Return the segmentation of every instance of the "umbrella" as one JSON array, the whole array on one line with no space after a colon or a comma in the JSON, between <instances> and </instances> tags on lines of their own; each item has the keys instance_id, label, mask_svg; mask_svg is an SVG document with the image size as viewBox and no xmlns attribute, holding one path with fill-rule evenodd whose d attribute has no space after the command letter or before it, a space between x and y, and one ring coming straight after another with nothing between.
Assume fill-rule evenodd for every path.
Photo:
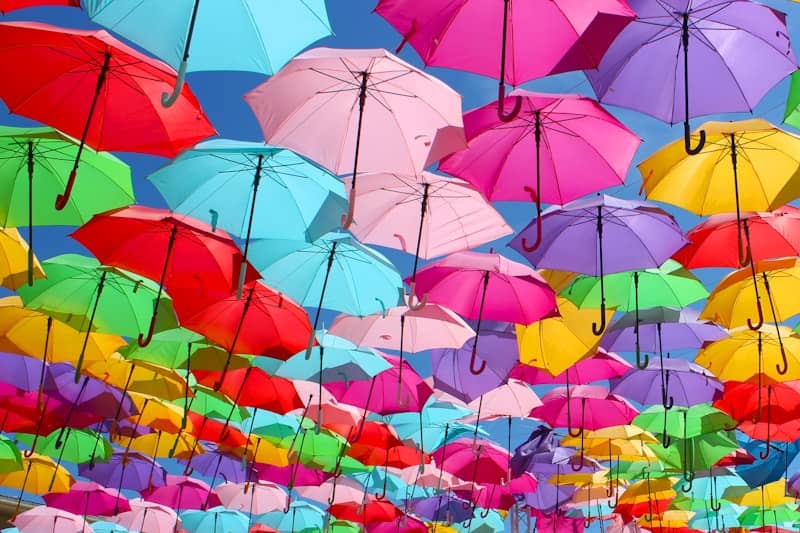
<instances>
[{"instance_id":1,"label":"umbrella","mask_svg":"<svg viewBox=\"0 0 800 533\"><path fill-rule=\"evenodd\" d=\"M566 205L562 208L550 207L542 215L542 222L548 222L542 245L534 250L528 245L532 224L527 227L512 240L510 246L525 256L531 263L540 267L566 270L600 277L600 324L593 324L592 330L598 337L606 327L605 274L658 267L686 243L678 224L669 214L647 202L623 200L604 195L592 198L577 200ZM612 247L604 254L604 242L610 243Z\"/></svg>"},{"instance_id":2,"label":"umbrella","mask_svg":"<svg viewBox=\"0 0 800 533\"><path fill-rule=\"evenodd\" d=\"M515 366L509 374L510 378L521 380L531 385L546 385L565 384L571 380L576 384L588 384L594 381L620 377L624 375L632 368L630 364L619 356L612 352L607 352L600 347L595 354L579 361L563 372L555 375L546 370L520 363Z\"/></svg>"},{"instance_id":3,"label":"umbrella","mask_svg":"<svg viewBox=\"0 0 800 533\"><path fill-rule=\"evenodd\" d=\"M354 214L355 224L349 229L362 242L400 249L407 253L414 253L414 264L410 278L410 292L413 297L419 258L427 259L473 248L498 239L513 232L500 215L477 190L460 180L423 171L419 176L407 176L396 174L380 174L364 175L368 180L357 193L359 209ZM418 216L419 225L406 223ZM419 309L425 302L410 306ZM351 179L346 179L346 185L350 186Z\"/></svg>"},{"instance_id":4,"label":"umbrella","mask_svg":"<svg viewBox=\"0 0 800 533\"><path fill-rule=\"evenodd\" d=\"M583 96L537 93L516 89L504 102L494 102L469 112L464 117L465 131L470 148L450 155L441 162L440 169L473 183L489 200L535 201L537 213L537 245L541 242L541 202L564 204L606 187L623 184L640 139L593 100ZM512 105L514 99L521 104L518 114L509 120L501 114L503 107ZM592 179L576 179L588 170L592 173ZM535 176L520 178L529 175L529 169L535 169Z\"/></svg>"},{"instance_id":5,"label":"umbrella","mask_svg":"<svg viewBox=\"0 0 800 533\"><path fill-rule=\"evenodd\" d=\"M737 248L740 224L744 231L752 261L757 262L775 258L800 255L800 209L787 205L773 211L763 212L746 212L741 214L741 225L734 214L722 214L712 215L689 231L686 236L690 243L673 255L676 260L690 269L713 267L740 268L739 252Z\"/></svg>"},{"instance_id":6,"label":"umbrella","mask_svg":"<svg viewBox=\"0 0 800 533\"><path fill-rule=\"evenodd\" d=\"M80 184L64 210L54 209L51 198L64 188L64 182L79 149L75 140L51 128L26 128L0 127L0 178L7 193L0 209L2 226L28 226L28 285L32 284L34 271L33 240L33 225L76 225L84 223L95 213L130 204L134 201L129 167L110 154L87 149L82 157L83 173L88 180Z\"/></svg>"},{"instance_id":7,"label":"umbrella","mask_svg":"<svg viewBox=\"0 0 800 533\"><path fill-rule=\"evenodd\" d=\"M255 521L258 524L263 524L274 528L280 531L306 531L323 530L325 513L321 508L306 502L299 501L297 502L292 502L288 508L279 512L274 512L266 513L257 517Z\"/></svg>"},{"instance_id":8,"label":"umbrella","mask_svg":"<svg viewBox=\"0 0 800 533\"><path fill-rule=\"evenodd\" d=\"M13 523L21 533L33 533L49 531L56 533L93 533L92 528L88 524L85 518L64 510L43 506L37 506L19 514L13 518Z\"/></svg>"},{"instance_id":9,"label":"umbrella","mask_svg":"<svg viewBox=\"0 0 800 533\"><path fill-rule=\"evenodd\" d=\"M85 516L89 515L96 516L110 516L119 511L125 512L130 510L127 500L119 495L117 491L92 482L76 481L67 493L59 493L45 494L43 498L47 506Z\"/></svg>"},{"instance_id":10,"label":"umbrella","mask_svg":"<svg viewBox=\"0 0 800 533\"><path fill-rule=\"evenodd\" d=\"M700 142L696 147L691 146L689 118L701 115L728 112L750 112L768 90L798 67L789 43L784 14L756 2L737 0L668 0L654 3L647 0L630 0L630 4L637 16L636 20L627 26L609 48L596 70L586 70L587 77L602 102L638 110L670 123L684 122L684 150L690 154L697 154L704 147L706 135L700 132ZM743 60L756 68L741 69Z\"/></svg>"},{"instance_id":11,"label":"umbrella","mask_svg":"<svg viewBox=\"0 0 800 533\"><path fill-rule=\"evenodd\" d=\"M2 0L0 3L0 13L7 13L14 10L32 7L54 5L60 5L74 7L80 7L80 0Z\"/></svg>"},{"instance_id":12,"label":"umbrella","mask_svg":"<svg viewBox=\"0 0 800 533\"><path fill-rule=\"evenodd\" d=\"M130 500L132 510L118 514L112 519L119 524L132 531L151 531L166 532L179 530L180 521L176 513L171 509L165 506L145 501L137 498Z\"/></svg>"},{"instance_id":13,"label":"umbrella","mask_svg":"<svg viewBox=\"0 0 800 533\"><path fill-rule=\"evenodd\" d=\"M315 318L311 331L317 331L321 308L337 310L363 316L400 303L402 295L402 280L392 263L381 254L363 245L348 234L340 232L332 232L311 243L296 241L265 239L253 244L253 261L267 284L287 294L303 306L316 306ZM309 334L305 359L309 359L314 336Z\"/></svg>"},{"instance_id":14,"label":"umbrella","mask_svg":"<svg viewBox=\"0 0 800 533\"><path fill-rule=\"evenodd\" d=\"M595 68L614 37L636 16L626 4L603 0L590 8L580 9L564 1L529 4L504 0L502 7L499 2L491 5L475 0L452 3L441 1L421 3L410 0L381 0L375 10L404 36L398 52L407 41L415 48L426 64L454 68L485 75L499 80L498 100L505 99L505 83L517 85L535 78L573 70ZM522 104L518 102L508 116L500 106L498 113L501 118L513 119Z\"/></svg>"},{"instance_id":15,"label":"umbrella","mask_svg":"<svg viewBox=\"0 0 800 533\"><path fill-rule=\"evenodd\" d=\"M186 315L226 296L235 291L241 266L244 262L242 254L225 232L211 228L188 217L175 215L167 211L139 206L134 206L98 214L71 235L86 247L104 264L124 269L160 282L148 333L137 338L140 345L148 344L154 332L162 289L166 289L172 296L179 315ZM245 281L255 280L259 275L250 269ZM142 254L141 249L148 249L148 254ZM176 299L182 296L180 307ZM108 239L108 235L115 235L115 239Z\"/></svg>"},{"instance_id":16,"label":"umbrella","mask_svg":"<svg viewBox=\"0 0 800 533\"><path fill-rule=\"evenodd\" d=\"M277 74L244 97L253 110L268 142L290 148L316 161L337 174L352 173L348 216L342 221L345 229L353 223L358 172L395 172L411 176L442 157L465 146L462 124L460 96L442 82L419 70L382 49L346 50L319 48L299 54Z\"/></svg>"},{"instance_id":17,"label":"umbrella","mask_svg":"<svg viewBox=\"0 0 800 533\"><path fill-rule=\"evenodd\" d=\"M0 286L14 291L27 281L31 284L34 279L40 279L44 277L44 273L38 260L34 255L30 246L24 240L16 228L2 228L0 232Z\"/></svg>"},{"instance_id":18,"label":"umbrella","mask_svg":"<svg viewBox=\"0 0 800 533\"><path fill-rule=\"evenodd\" d=\"M32 453L29 457L22 457L22 469L16 471L0 474L0 485L9 489L18 489L19 493L14 514L18 512L24 493L28 493L41 495L46 493L61 492L68 492L74 480L68 471L62 466L58 466L49 458Z\"/></svg>"},{"instance_id":19,"label":"umbrella","mask_svg":"<svg viewBox=\"0 0 800 533\"><path fill-rule=\"evenodd\" d=\"M83 6L90 18L95 22L130 40L163 60L178 71L178 78L174 91L162 94L162 105L171 106L180 94L186 72L230 70L274 74L299 51L315 41L332 34L324 3L299 1L295 0L265 9L257 3L247 0L223 6L215 3L203 3L201 8L199 0L185 0L172 4L166 10L157 0L141 2L134 6L125 6L111 0L86 0ZM152 16L155 9L160 15L155 22ZM241 50L250 50L245 55Z\"/></svg>"},{"instance_id":20,"label":"umbrella","mask_svg":"<svg viewBox=\"0 0 800 533\"><path fill-rule=\"evenodd\" d=\"M270 238L292 239L312 241L338 226L341 216L347 209L344 189L341 182L333 175L313 162L286 149L257 143L217 139L201 143L182 154L168 165L150 175L148 179L158 188L172 210L198 218L214 227L218 227L245 239L243 254L246 261L251 239ZM244 280L244 267L240 277L239 294Z\"/></svg>"},{"instance_id":21,"label":"umbrella","mask_svg":"<svg viewBox=\"0 0 800 533\"><path fill-rule=\"evenodd\" d=\"M20 288L19 294L26 307L43 312L66 323L80 331L86 331L84 344L75 366L77 380L82 365L89 333L93 331L100 331L133 337L146 330L154 305L158 305L159 320L154 327L156 331L177 327L177 322L169 299L155 303L157 288L154 283L124 271L101 266L96 259L74 254L64 254L49 259L43 263L47 277L29 286Z\"/></svg>"},{"instance_id":22,"label":"umbrella","mask_svg":"<svg viewBox=\"0 0 800 533\"><path fill-rule=\"evenodd\" d=\"M476 366L482 319L528 324L555 314L557 310L554 293L547 283L532 269L496 253L458 252L425 267L418 274L415 288L418 299L426 297L432 302L447 306L468 319L477 319L475 343L472 344L470 370L474 375L483 372L486 363Z\"/></svg>"},{"instance_id":23,"label":"umbrella","mask_svg":"<svg viewBox=\"0 0 800 533\"><path fill-rule=\"evenodd\" d=\"M695 358L696 363L708 369L721 380L745 381L762 373L772 379L779 382L800 379L800 337L787 327L781 326L781 338L779 342L776 331L762 329L754 331L746 327L731 330L730 336L708 344L699 350ZM777 361L777 364L764 364L764 361ZM784 369L784 374L779 373Z\"/></svg>"},{"instance_id":24,"label":"umbrella","mask_svg":"<svg viewBox=\"0 0 800 533\"><path fill-rule=\"evenodd\" d=\"M200 509L204 507L222 505L218 497L206 483L201 480L184 476L177 476L166 474L166 485L142 491L142 495L145 500L163 505L169 508L177 510L192 509Z\"/></svg>"},{"instance_id":25,"label":"umbrella","mask_svg":"<svg viewBox=\"0 0 800 533\"><path fill-rule=\"evenodd\" d=\"M190 533L226 533L236 531L248 531L250 522L247 516L239 511L227 509L224 507L216 507L206 510L192 510L181 512L182 527Z\"/></svg>"},{"instance_id":26,"label":"umbrella","mask_svg":"<svg viewBox=\"0 0 800 533\"><path fill-rule=\"evenodd\" d=\"M215 132L193 94L186 88L180 91L180 97L175 107L167 111L154 101L153 95L159 90L174 85L175 76L171 69L122 43L104 31L66 29L44 24L22 22L0 24L3 45L0 49L0 70L9 73L19 72L20 65L40 64L47 67L37 76L13 76L15 82L1 87L0 96L11 111L35 120L40 120L80 140L73 164L63 192L56 199L56 210L64 209L70 197L85 144L97 150L120 150L172 156ZM77 80L74 74L77 68L81 75Z\"/></svg>"},{"instance_id":27,"label":"umbrella","mask_svg":"<svg viewBox=\"0 0 800 533\"><path fill-rule=\"evenodd\" d=\"M722 395L723 385L706 370L698 365L682 359L663 358L658 361L652 361L643 369L633 370L623 377L610 379L611 390L616 394L644 405L652 405L656 404L689 406L713 401Z\"/></svg>"},{"instance_id":28,"label":"umbrella","mask_svg":"<svg viewBox=\"0 0 800 533\"><path fill-rule=\"evenodd\" d=\"M152 459L137 452L114 452L107 463L83 465L79 466L79 474L104 486L116 487L120 490L126 489L140 491L154 487L162 486L166 483L165 470Z\"/></svg>"},{"instance_id":29,"label":"umbrella","mask_svg":"<svg viewBox=\"0 0 800 533\"><path fill-rule=\"evenodd\" d=\"M742 221L741 211L765 211L775 209L800 196L800 183L794 177L799 165L794 153L800 144L800 137L781 130L760 118L737 122L706 122L703 138L707 146L697 153L697 159L686 156L678 143L670 145L650 157L639 165L647 198L674 204L700 215L736 212L737 230L737 250L740 265L746 265L751 258L749 224Z\"/></svg>"},{"instance_id":30,"label":"umbrella","mask_svg":"<svg viewBox=\"0 0 800 533\"><path fill-rule=\"evenodd\" d=\"M345 338L360 346L367 346L378 349L403 350L412 353L424 351L434 348L456 348L461 346L475 334L471 327L457 314L443 306L430 303L416 309L411 309L404 305L390 308L384 311L361 317L343 314L337 316L327 332Z\"/></svg>"},{"instance_id":31,"label":"umbrella","mask_svg":"<svg viewBox=\"0 0 800 533\"><path fill-rule=\"evenodd\" d=\"M226 482L216 487L215 491L224 507L253 515L284 509L286 501L286 494L283 489L274 483L259 481L251 484L239 484Z\"/></svg>"}]
</instances>

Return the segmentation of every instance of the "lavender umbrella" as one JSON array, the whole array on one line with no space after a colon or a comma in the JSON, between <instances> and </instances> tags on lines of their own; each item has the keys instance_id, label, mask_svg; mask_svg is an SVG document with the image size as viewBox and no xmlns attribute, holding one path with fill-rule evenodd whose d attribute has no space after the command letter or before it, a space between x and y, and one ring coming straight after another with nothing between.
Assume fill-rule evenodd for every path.
<instances>
[{"instance_id":1,"label":"lavender umbrella","mask_svg":"<svg viewBox=\"0 0 800 533\"><path fill-rule=\"evenodd\" d=\"M149 488L164 486L166 482L166 471L152 459L136 452L114 452L108 462L94 465L79 465L79 471L80 475L107 487L116 487L118 491L125 489L141 492Z\"/></svg>"},{"instance_id":2,"label":"lavender umbrella","mask_svg":"<svg viewBox=\"0 0 800 533\"><path fill-rule=\"evenodd\" d=\"M691 147L689 117L727 112L750 112L772 87L797 68L796 59L790 47L784 14L765 6L746 0L629 0L629 4L636 12L637 18L624 29L608 50L596 70L585 71L600 101L640 111L670 123L684 122L684 143L687 154L696 154L704 147L705 131L700 131L700 144L696 147Z\"/></svg>"},{"instance_id":3,"label":"lavender umbrella","mask_svg":"<svg viewBox=\"0 0 800 533\"><path fill-rule=\"evenodd\" d=\"M610 380L611 388L613 393L645 405L661 404L665 406L675 404L686 407L701 403L712 402L721 396L723 389L722 384L704 368L683 359L663 358L659 361L653 361L644 369L633 370L622 377Z\"/></svg>"},{"instance_id":4,"label":"lavender umbrella","mask_svg":"<svg viewBox=\"0 0 800 533\"><path fill-rule=\"evenodd\" d=\"M184 471L184 475L191 475L194 470L203 475L211 478L210 486L213 486L218 477L233 483L242 483L255 479L255 473L252 469L245 470L241 459L233 455L220 450L217 446L211 443L204 443L205 453L194 456L188 471ZM249 470L251 475L246 475Z\"/></svg>"},{"instance_id":5,"label":"lavender umbrella","mask_svg":"<svg viewBox=\"0 0 800 533\"><path fill-rule=\"evenodd\" d=\"M543 212L542 220L547 222L540 247L529 247L529 239L534 238L537 229L535 221L522 230L511 242L510 246L539 268L547 268L585 274L600 278L601 306L600 310L601 324L593 324L593 332L599 336L606 329L604 274L659 267L678 250L688 243L674 217L649 202L623 200L610 196L599 194L595 197L570 202L562 208L552 207ZM604 252L604 244L607 240L609 248Z\"/></svg>"},{"instance_id":6,"label":"lavender umbrella","mask_svg":"<svg viewBox=\"0 0 800 533\"><path fill-rule=\"evenodd\" d=\"M48 365L40 360L29 357L18 355L0 352L0 367L3 371L0 381L12 385L18 389L31 392L39 389L45 378L45 373Z\"/></svg>"},{"instance_id":7,"label":"lavender umbrella","mask_svg":"<svg viewBox=\"0 0 800 533\"><path fill-rule=\"evenodd\" d=\"M415 514L430 521L437 522L446 522L451 523L464 521L472 517L472 507L469 501L455 496L448 493L421 499L413 500L408 503L409 510Z\"/></svg>"}]
</instances>

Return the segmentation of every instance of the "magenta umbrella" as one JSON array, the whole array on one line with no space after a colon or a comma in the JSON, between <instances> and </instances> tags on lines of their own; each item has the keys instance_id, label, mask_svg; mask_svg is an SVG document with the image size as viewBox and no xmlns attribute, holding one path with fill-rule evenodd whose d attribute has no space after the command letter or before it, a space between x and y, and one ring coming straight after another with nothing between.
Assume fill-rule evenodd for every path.
<instances>
[{"instance_id":1,"label":"magenta umbrella","mask_svg":"<svg viewBox=\"0 0 800 533\"><path fill-rule=\"evenodd\" d=\"M631 162L641 140L595 101L585 96L570 94L549 94L516 90L505 100L508 105L513 96L522 101L520 112L512 121L498 119L497 110L503 103L493 102L464 114L464 127L470 147L444 158L439 169L469 181L491 201L535 201L537 210L537 222L541 227L541 202L561 205L607 187L623 184ZM537 243L542 241L539 227Z\"/></svg>"},{"instance_id":2,"label":"magenta umbrella","mask_svg":"<svg viewBox=\"0 0 800 533\"><path fill-rule=\"evenodd\" d=\"M632 369L632 365L614 352L609 352L602 348L598 348L597 353L591 357L581 360L561 374L554 376L544 369L533 367L519 362L511 371L509 377L521 380L531 385L552 385L571 384L584 385L596 381L617 378L622 376Z\"/></svg>"},{"instance_id":3,"label":"magenta umbrella","mask_svg":"<svg viewBox=\"0 0 800 533\"><path fill-rule=\"evenodd\" d=\"M555 294L545 280L531 267L512 261L497 253L458 252L425 267L418 272L415 289L417 298L427 297L431 302L446 306L468 319L476 319L476 341L472 346L470 370L475 374L480 374L485 368L485 360L480 367L475 368L482 319L527 325L550 316L557 316L558 312Z\"/></svg>"},{"instance_id":4,"label":"magenta umbrella","mask_svg":"<svg viewBox=\"0 0 800 533\"><path fill-rule=\"evenodd\" d=\"M415 48L426 64L468 71L499 79L499 100L505 100L505 83L517 85L533 79L557 73L596 67L616 36L636 15L624 0L594 0L590 2L577 2L573 0L458 0L381 0L375 10L404 36L398 51L407 41ZM502 106L497 111L502 118L511 120L519 109L519 101L509 115L505 115Z\"/></svg>"},{"instance_id":5,"label":"magenta umbrella","mask_svg":"<svg viewBox=\"0 0 800 533\"><path fill-rule=\"evenodd\" d=\"M69 492L44 494L43 499L48 506L84 516L90 515L99 516L111 516L121 511L129 511L130 507L127 499L116 490L93 482L77 481L70 488Z\"/></svg>"},{"instance_id":6,"label":"magenta umbrella","mask_svg":"<svg viewBox=\"0 0 800 533\"><path fill-rule=\"evenodd\" d=\"M465 147L460 95L441 81L419 70L383 49L352 50L317 48L299 55L268 80L244 96L260 123L265 139L272 144L287 147L314 160L338 175L352 173L349 212L343 223L345 230L353 221L358 172L395 172L408 175L416 174L442 157Z\"/></svg>"},{"instance_id":7,"label":"magenta umbrella","mask_svg":"<svg viewBox=\"0 0 800 533\"><path fill-rule=\"evenodd\" d=\"M199 479L185 476L178 476L166 474L166 485L143 490L141 494L144 499L150 502L160 504L175 510L181 510L190 509L194 510L221 505L217 495L212 492L208 484Z\"/></svg>"}]
</instances>

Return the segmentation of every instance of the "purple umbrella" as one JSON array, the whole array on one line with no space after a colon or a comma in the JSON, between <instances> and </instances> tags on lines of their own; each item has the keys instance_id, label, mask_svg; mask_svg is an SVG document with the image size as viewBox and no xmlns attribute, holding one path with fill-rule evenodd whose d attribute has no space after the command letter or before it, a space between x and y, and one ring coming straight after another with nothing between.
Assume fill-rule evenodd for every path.
<instances>
[{"instance_id":1,"label":"purple umbrella","mask_svg":"<svg viewBox=\"0 0 800 533\"><path fill-rule=\"evenodd\" d=\"M701 403L712 402L721 396L724 386L703 367L683 359L662 358L658 361L653 361L644 369L633 370L623 377L610 380L612 392L628 399L647 405L661 404L670 407L675 404L686 407Z\"/></svg>"},{"instance_id":2,"label":"purple umbrella","mask_svg":"<svg viewBox=\"0 0 800 533\"><path fill-rule=\"evenodd\" d=\"M473 516L471 502L453 495L448 492L435 496L408 501L408 509L415 514L430 521L451 523L456 522L461 522L469 519Z\"/></svg>"},{"instance_id":3,"label":"purple umbrella","mask_svg":"<svg viewBox=\"0 0 800 533\"><path fill-rule=\"evenodd\" d=\"M79 474L102 485L110 487L117 487L118 492L125 489L141 492L149 488L164 486L166 482L166 471L152 459L136 452L114 452L111 456L108 463L104 463L93 465L79 465Z\"/></svg>"},{"instance_id":4,"label":"purple umbrella","mask_svg":"<svg viewBox=\"0 0 800 533\"><path fill-rule=\"evenodd\" d=\"M685 149L690 154L697 154L705 144L705 132L701 130L699 146L691 147L689 117L728 112L750 112L770 89L797 68L796 60L790 46L784 14L763 5L747 0L629 0L629 4L637 12L637 18L623 30L605 54L597 69L585 72L599 98L605 103L637 110L673 124L683 120Z\"/></svg>"},{"instance_id":5,"label":"purple umbrella","mask_svg":"<svg viewBox=\"0 0 800 533\"><path fill-rule=\"evenodd\" d=\"M194 456L190 467L186 466L188 471L184 471L184 475L191 475L194 470L203 475L211 478L211 483L208 485L213 486L218 476L224 480L233 483L243 483L251 480L255 478L255 472L248 469L252 475L248 476L240 458L227 452L221 451L214 443L204 443L205 453Z\"/></svg>"},{"instance_id":6,"label":"purple umbrella","mask_svg":"<svg viewBox=\"0 0 800 533\"><path fill-rule=\"evenodd\" d=\"M547 268L585 274L600 278L601 306L600 310L601 324L592 324L595 335L601 335L606 326L604 274L651 268L657 268L688 242L673 217L649 202L623 200L610 196L599 194L595 197L567 203L563 208L551 207L543 212L542 219L546 222L541 245L536 249L528 245L529 239L534 238L537 230L535 221L522 230L511 242L510 246L539 268ZM606 240L609 247L604 253L604 244Z\"/></svg>"},{"instance_id":7,"label":"purple umbrella","mask_svg":"<svg viewBox=\"0 0 800 533\"><path fill-rule=\"evenodd\" d=\"M0 381L14 386L15 388L30 392L39 390L41 385L44 381L45 375L48 365L42 361L30 357L0 352L0 367L3 371Z\"/></svg>"}]
</instances>

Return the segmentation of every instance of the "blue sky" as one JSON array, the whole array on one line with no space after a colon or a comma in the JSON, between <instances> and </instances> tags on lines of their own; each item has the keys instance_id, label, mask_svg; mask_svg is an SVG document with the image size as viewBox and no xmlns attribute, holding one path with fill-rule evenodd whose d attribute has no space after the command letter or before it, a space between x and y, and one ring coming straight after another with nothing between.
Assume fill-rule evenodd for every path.
<instances>
[{"instance_id":1,"label":"blue sky","mask_svg":"<svg viewBox=\"0 0 800 533\"><path fill-rule=\"evenodd\" d=\"M198 96L208 115L222 137L241 140L261 141L261 132L242 95L264 80L264 76L242 73L191 73L188 77L189 84ZM335 35L314 45L341 48L386 48L393 51L400 41L400 35L380 17L372 13L376 0L328 0L328 11ZM644 140L633 163L637 163L663 145L679 138L682 133L682 126L670 126L638 113L615 108L608 109ZM463 95L464 110L480 106L496 98L497 81L479 76L445 69L429 68L428 72L442 79ZM161 207L166 206L156 190L144 177L167 161L160 158L131 154L118 154L132 166L135 192L139 203ZM70 27L90 27L82 11L64 8L43 8L20 11L4 17L0 20L37 20ZM86 252L66 236L71 228L37 229L37 252L40 259L66 252ZM525 84L524 88L550 92L577 92L592 95L591 88L582 73L569 73ZM781 123L789 83L785 80L771 91L754 111L755 115L777 124ZM533 204L498 204L501 212L516 231L525 226L534 214ZM762 2L789 13L789 28L792 39L800 39L800 5L786 0L769 0ZM642 180L633 164L626 185L610 190L611 194L628 198L637 197ZM384 250L403 273L409 273L412 259L398 252ZM698 218L675 208L666 208L677 217L685 231L698 222ZM6 125L28 125L32 122L8 113L1 103L0 112L5 112L2 123ZM716 270L699 273L710 290L722 274ZM421 68L421 62L411 47L407 45L400 55L404 59ZM694 127L706 120L729 120L747 117L741 114L709 117L693 120ZM505 247L508 238L493 244L494 248L512 258L519 259L515 252ZM506 443L505 425L500 425L494 434L500 443ZM520 428L515 432L515 445L525 436L526 429ZM10 79L6 73L3 84Z\"/></svg>"}]
</instances>

